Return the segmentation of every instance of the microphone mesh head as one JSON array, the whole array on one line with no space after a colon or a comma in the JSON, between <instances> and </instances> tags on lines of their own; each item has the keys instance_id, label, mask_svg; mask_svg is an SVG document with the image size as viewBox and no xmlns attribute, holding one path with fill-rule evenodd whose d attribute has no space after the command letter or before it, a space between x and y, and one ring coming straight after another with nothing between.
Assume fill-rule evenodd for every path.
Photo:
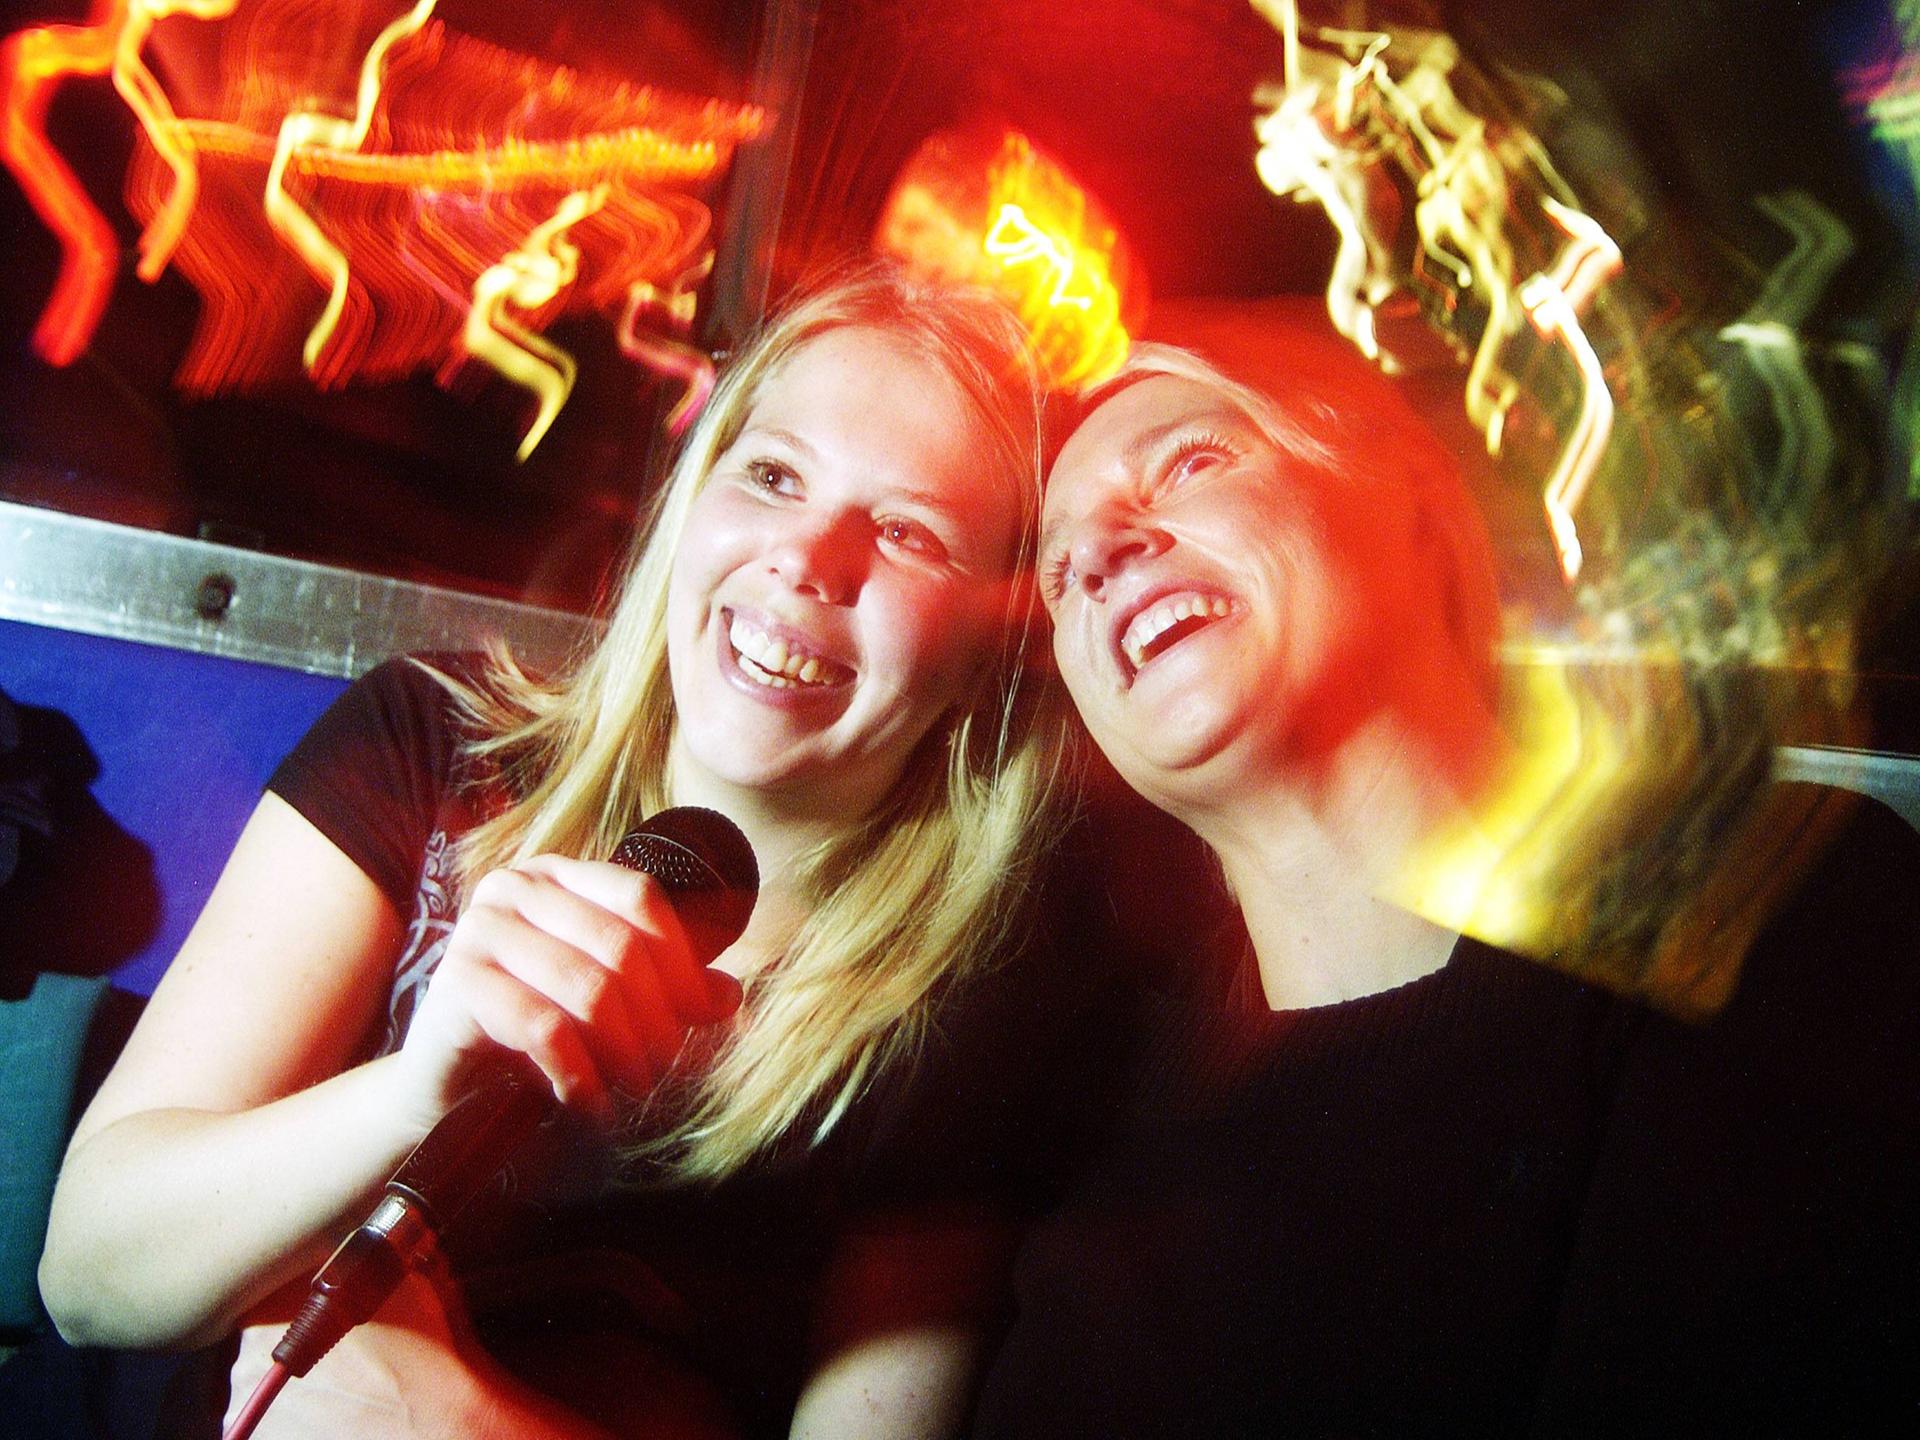
<instances>
[{"instance_id":1,"label":"microphone mesh head","mask_svg":"<svg viewBox=\"0 0 1920 1440\"><path fill-rule=\"evenodd\" d=\"M663 887L673 891L718 888L758 891L758 867L748 841L736 825L719 812L702 807L682 806L660 811L622 839L612 858L615 862L655 877Z\"/></svg>"},{"instance_id":2,"label":"microphone mesh head","mask_svg":"<svg viewBox=\"0 0 1920 1440\"><path fill-rule=\"evenodd\" d=\"M751 913L758 886L758 866L747 838L732 821L710 808L684 806L660 811L622 839L612 857L614 862L649 875L675 897L675 908L700 947L714 955L738 939Z\"/></svg>"}]
</instances>

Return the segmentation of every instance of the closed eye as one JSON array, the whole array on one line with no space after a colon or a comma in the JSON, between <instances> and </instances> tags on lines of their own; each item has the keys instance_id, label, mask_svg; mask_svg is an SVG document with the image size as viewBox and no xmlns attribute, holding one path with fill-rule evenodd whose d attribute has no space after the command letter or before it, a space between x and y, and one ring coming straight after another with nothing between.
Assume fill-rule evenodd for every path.
<instances>
[{"instance_id":1,"label":"closed eye","mask_svg":"<svg viewBox=\"0 0 1920 1440\"><path fill-rule=\"evenodd\" d=\"M1051 610L1058 605L1075 582L1075 578L1070 559L1067 553L1063 551L1041 565L1039 573L1039 586L1042 603Z\"/></svg>"},{"instance_id":2,"label":"closed eye","mask_svg":"<svg viewBox=\"0 0 1920 1440\"><path fill-rule=\"evenodd\" d=\"M1229 441L1209 432L1182 441L1167 459L1161 470L1161 485L1167 488L1175 487L1218 467L1230 464L1240 458L1241 450Z\"/></svg>"}]
</instances>

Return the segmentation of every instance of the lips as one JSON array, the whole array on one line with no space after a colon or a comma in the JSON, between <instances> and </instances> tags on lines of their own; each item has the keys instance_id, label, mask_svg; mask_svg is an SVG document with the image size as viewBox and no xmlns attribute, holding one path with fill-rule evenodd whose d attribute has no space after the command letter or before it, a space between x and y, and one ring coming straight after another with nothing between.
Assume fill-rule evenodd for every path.
<instances>
[{"instance_id":1,"label":"lips","mask_svg":"<svg viewBox=\"0 0 1920 1440\"><path fill-rule=\"evenodd\" d=\"M1115 628L1115 645L1128 681L1144 667L1182 641L1245 608L1232 597L1210 589L1181 586L1159 586L1145 595L1132 607L1121 614Z\"/></svg>"},{"instance_id":2,"label":"lips","mask_svg":"<svg viewBox=\"0 0 1920 1440\"><path fill-rule=\"evenodd\" d=\"M821 691L837 688L852 680L855 673L851 666L823 652L816 642L795 629L771 620L736 612L722 612L726 622L726 640L738 670L755 683L770 690Z\"/></svg>"}]
</instances>

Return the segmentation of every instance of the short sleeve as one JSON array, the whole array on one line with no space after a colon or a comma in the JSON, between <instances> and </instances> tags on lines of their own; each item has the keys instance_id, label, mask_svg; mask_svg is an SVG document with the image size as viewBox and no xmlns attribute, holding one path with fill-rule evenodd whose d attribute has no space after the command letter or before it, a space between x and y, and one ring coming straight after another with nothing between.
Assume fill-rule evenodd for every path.
<instances>
[{"instance_id":1,"label":"short sleeve","mask_svg":"<svg viewBox=\"0 0 1920 1440\"><path fill-rule=\"evenodd\" d=\"M422 856L449 785L457 743L447 693L433 677L406 657L394 657L357 679L325 712L271 775L267 786L313 824L375 882L401 916L409 914Z\"/></svg>"}]
</instances>

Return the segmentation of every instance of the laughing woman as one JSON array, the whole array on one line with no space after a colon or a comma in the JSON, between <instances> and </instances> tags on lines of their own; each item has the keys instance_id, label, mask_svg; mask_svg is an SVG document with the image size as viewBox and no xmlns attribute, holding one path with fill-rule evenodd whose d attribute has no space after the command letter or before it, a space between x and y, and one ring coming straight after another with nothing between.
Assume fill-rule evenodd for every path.
<instances>
[{"instance_id":1,"label":"laughing woman","mask_svg":"<svg viewBox=\"0 0 1920 1440\"><path fill-rule=\"evenodd\" d=\"M388 1435L941 1434L959 1423L966 1347L952 1344L986 1302L991 1234L970 1226L1020 1071L1023 966L995 964L1022 942L1027 881L1045 833L1056 737L1024 668L1025 585L1038 502L1036 397L1018 328L997 307L870 270L815 292L741 353L686 443L599 647L572 673L545 682L500 661L390 662L351 689L276 774L192 934L75 1135L60 1182L41 1276L49 1308L69 1339L111 1346L180 1347L245 1332L234 1389L243 1398L306 1280L414 1143L462 1098L501 1048L530 1056L588 1138L545 1137L564 1157L522 1162L521 1198L453 1258L480 1332L425 1278L280 1397L259 1433ZM706 967L651 880L603 861L635 818L681 803L713 807L737 821L755 849L763 885L746 935ZM573 1161L612 1149L627 1183L604 1186ZM961 1072L964 1036L998 1036Z\"/></svg>"},{"instance_id":2,"label":"laughing woman","mask_svg":"<svg viewBox=\"0 0 1920 1440\"><path fill-rule=\"evenodd\" d=\"M1051 470L1042 524L1041 579L1059 670L1092 738L1128 786L1191 828L1216 856L1245 926L1223 971L1189 954L1187 975L1150 1008L1143 1056L1119 1079L1113 1121L1020 1256L1017 1322L988 1379L979 1434L1145 1436L1503 1434L1525 1426L1612 1067L1629 1024L1612 998L1434 924L1388 900L1424 839L1463 814L1500 751L1492 704L1494 593L1489 550L1455 466L1407 406L1350 351L1297 328L1281 328L1229 372L1191 352L1146 344L1088 402Z\"/></svg>"}]
</instances>

